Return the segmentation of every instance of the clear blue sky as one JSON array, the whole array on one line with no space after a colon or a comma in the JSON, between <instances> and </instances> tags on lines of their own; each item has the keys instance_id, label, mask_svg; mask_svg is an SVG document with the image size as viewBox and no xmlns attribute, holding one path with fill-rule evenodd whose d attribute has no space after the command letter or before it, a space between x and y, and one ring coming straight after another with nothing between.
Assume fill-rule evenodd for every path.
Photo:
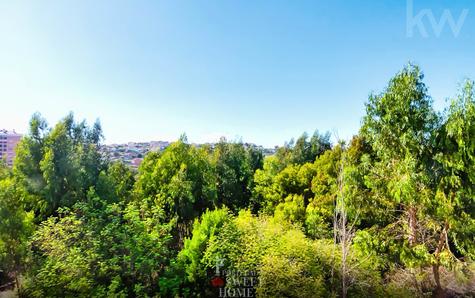
<instances>
[{"instance_id":1,"label":"clear blue sky","mask_svg":"<svg viewBox=\"0 0 475 298\"><path fill-rule=\"evenodd\" d=\"M410 61L420 65L425 73L428 86L438 109L445 107L445 99L456 94L460 82L467 77L475 79L475 1L430 1L414 0L414 14L427 7L438 22L444 9L449 9L456 21L464 8L469 12L456 38L447 24L437 38L427 16L422 20L429 36L424 39L416 27L412 38L407 36L407 2L394 0L322 1L248 1L244 0L186 1L17 1L2 0L0 4L0 127L25 132L30 116L37 110L52 124L72 110L78 117L93 121L98 117L103 125L107 143L156 140L174 140L184 131L193 142L215 141L221 135L268 146L279 144L306 131L338 131L340 137L346 138L357 132L364 112L364 103L371 92L381 92L390 77Z\"/></svg>"}]
</instances>

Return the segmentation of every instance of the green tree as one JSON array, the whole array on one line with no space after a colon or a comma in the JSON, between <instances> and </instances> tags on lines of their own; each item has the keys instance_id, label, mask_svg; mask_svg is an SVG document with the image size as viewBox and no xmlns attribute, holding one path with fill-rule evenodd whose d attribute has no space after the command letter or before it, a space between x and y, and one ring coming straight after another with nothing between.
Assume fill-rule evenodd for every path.
<instances>
[{"instance_id":1,"label":"green tree","mask_svg":"<svg viewBox=\"0 0 475 298\"><path fill-rule=\"evenodd\" d=\"M206 212L200 221L196 220L192 238L186 241L185 247L178 256L178 266L180 274L176 279L186 281L175 289L181 289L180 294L185 296L200 297L213 294L213 290L209 285L209 280L215 273L217 263L222 270L229 272L240 272L255 273L258 280L255 287L257 297L327 297L334 291L333 286L338 286L340 278L339 274L332 275L333 267L338 267L342 259L339 252L331 240L311 240L307 238L300 228L286 222L275 220L271 217L262 215L258 217L253 215L248 211L241 211L238 216L232 216L226 208ZM369 266L367 261L359 262L352 257L349 261L350 267L359 269L351 271L351 278L358 281L353 283L348 292L356 297L364 295L371 297L377 297L383 295L383 291L380 286L381 282L376 272ZM232 276L228 276L228 280L232 280ZM232 281L227 286L232 287Z\"/></svg>"},{"instance_id":2,"label":"green tree","mask_svg":"<svg viewBox=\"0 0 475 298\"><path fill-rule=\"evenodd\" d=\"M23 201L24 196L21 189L16 186L10 172L4 163L0 161L0 247L0 285L13 280L19 287L18 278L25 270L25 260L27 249L27 240L33 231L33 214L29 213L24 210Z\"/></svg>"},{"instance_id":3,"label":"green tree","mask_svg":"<svg viewBox=\"0 0 475 298\"><path fill-rule=\"evenodd\" d=\"M169 258L168 244L170 240L169 227L143 217L135 204L109 204L90 190L88 203L76 203L72 209L60 209L59 217L50 217L42 223L32 239L32 261L31 268L27 277L24 291L25 295L35 297L129 297L133 296L148 297L155 296L159 291L159 279Z\"/></svg>"},{"instance_id":4,"label":"green tree","mask_svg":"<svg viewBox=\"0 0 475 298\"><path fill-rule=\"evenodd\" d=\"M302 134L294 143L293 139L282 147L279 148L275 154L280 163L280 170L291 164L298 164L311 163L315 161L316 157L322 154L327 150L331 148L330 138L330 134L327 132L326 134L322 135L316 130L310 139L310 141L307 133Z\"/></svg>"},{"instance_id":5,"label":"green tree","mask_svg":"<svg viewBox=\"0 0 475 298\"><path fill-rule=\"evenodd\" d=\"M310 197L313 197L311 186L312 179L315 174L314 164L309 163L302 165L289 165L281 171L276 173L272 173L272 163L275 159L272 157L265 159L263 170L257 170L255 176L256 186L254 191L256 196L261 197L261 201L262 211L268 214L273 214L277 205L284 202L286 198L292 195L299 195L303 197L303 201L306 206Z\"/></svg>"},{"instance_id":6,"label":"green tree","mask_svg":"<svg viewBox=\"0 0 475 298\"><path fill-rule=\"evenodd\" d=\"M96 191L101 198L110 202L131 201L133 198L133 191L135 183L135 175L133 171L127 166L121 162L115 162L110 164L107 169L102 171L99 175L95 188Z\"/></svg>"},{"instance_id":7,"label":"green tree","mask_svg":"<svg viewBox=\"0 0 475 298\"><path fill-rule=\"evenodd\" d=\"M455 256L450 253L453 243L464 243L459 247L470 247L473 242L473 213L469 197L471 184L466 175L471 165L470 141L473 93L469 83L460 98L453 102L446 120L442 125L440 119L432 109L432 103L422 79L423 75L417 67L408 66L391 80L385 92L370 97L361 133L371 146L374 153L373 162L365 180L374 200L388 214L371 228L360 232L357 238L370 231L372 236L367 238L371 247L380 253L386 253L392 266L402 264L415 277L414 269L424 270L431 266L435 288L424 288L415 280L419 293L434 290L435 295L441 295L443 291L439 275L439 267L444 264L446 268L451 267L450 262ZM460 217L464 217L464 227L451 232L452 224L458 221Z\"/></svg>"},{"instance_id":8,"label":"green tree","mask_svg":"<svg viewBox=\"0 0 475 298\"><path fill-rule=\"evenodd\" d=\"M263 168L255 171L254 179L253 199L266 214L273 214L277 205L284 202L289 196L294 194L303 196L304 206L306 207L314 195L312 192L312 179L316 175L315 162L322 154L331 149L330 139L330 134L320 135L317 130L309 141L306 132L301 136L294 145L293 141L278 149L275 155L266 157L263 164Z\"/></svg>"},{"instance_id":9,"label":"green tree","mask_svg":"<svg viewBox=\"0 0 475 298\"><path fill-rule=\"evenodd\" d=\"M372 187L382 186L377 191L383 196L388 196L400 205L407 219L407 240L410 246L414 246L419 243L417 227L418 227L418 214L431 197L428 170L431 164L432 147L431 142L434 130L437 126L437 118L432 108L432 102L427 93L427 89L422 80L424 76L417 67L408 66L395 76L390 82L387 88L382 94L370 96L366 109L367 113L363 120L362 134L368 140L377 156L377 160L373 165L370 182Z\"/></svg>"},{"instance_id":10,"label":"green tree","mask_svg":"<svg viewBox=\"0 0 475 298\"><path fill-rule=\"evenodd\" d=\"M162 294L165 296L181 296L190 297L209 296L212 290L209 284L211 273L215 264L208 266L204 264L204 257L209 241L214 242L219 234L229 229L227 226L232 223L233 216L227 207L205 212L200 219L196 219L193 226L192 238L186 239L183 249L179 253L176 259L175 266L173 266L170 275L161 281L162 287Z\"/></svg>"},{"instance_id":11,"label":"green tree","mask_svg":"<svg viewBox=\"0 0 475 298\"><path fill-rule=\"evenodd\" d=\"M137 200L141 202L143 212L157 208L163 210L166 222L174 222L176 226L176 244L180 247L186 236L190 233L193 220L208 208L213 208L216 203L216 182L206 149L198 149L185 142L186 138L182 137L179 141L172 144L160 153L149 153L144 160L140 167L135 190Z\"/></svg>"},{"instance_id":12,"label":"green tree","mask_svg":"<svg viewBox=\"0 0 475 298\"><path fill-rule=\"evenodd\" d=\"M90 187L95 185L101 171L105 169L107 164L99 151L100 142L102 138L102 131L99 123L97 121L91 129L84 122L76 123L72 114L68 115L52 129L48 129L46 122L36 113L30 122L30 131L21 141L17 149L17 155L14 166L15 178L19 184L29 193L29 207L43 218L54 214L59 207L66 206L72 206L75 202L84 200Z\"/></svg>"},{"instance_id":13,"label":"green tree","mask_svg":"<svg viewBox=\"0 0 475 298\"><path fill-rule=\"evenodd\" d=\"M235 211L248 207L252 204L251 199L254 175L254 173L257 169L262 168L262 161L263 159L262 152L251 147L246 148L244 144L240 143L228 143L225 139L221 139L212 152L212 160L215 170L217 189L217 204L220 206L224 205Z\"/></svg>"},{"instance_id":14,"label":"green tree","mask_svg":"<svg viewBox=\"0 0 475 298\"><path fill-rule=\"evenodd\" d=\"M433 252L433 271L437 291L442 291L439 269L441 265L447 266L459 261L461 256L473 260L475 256L475 202L473 198L475 194L475 175L473 171L475 167L475 93L473 81L467 81L463 87L460 95L453 100L446 114L446 118L438 133L437 151L435 159L440 167L436 176L437 186L434 203L429 207L434 236L430 244Z\"/></svg>"},{"instance_id":15,"label":"green tree","mask_svg":"<svg viewBox=\"0 0 475 298\"><path fill-rule=\"evenodd\" d=\"M338 193L338 184L337 182L343 148L341 143L332 149L327 151L316 160L314 164L314 170L315 174L312 178L311 183L311 190L313 195L306 206L306 230L309 236L316 238L328 238L332 235L331 230L333 222L333 216L336 197Z\"/></svg>"}]
</instances>

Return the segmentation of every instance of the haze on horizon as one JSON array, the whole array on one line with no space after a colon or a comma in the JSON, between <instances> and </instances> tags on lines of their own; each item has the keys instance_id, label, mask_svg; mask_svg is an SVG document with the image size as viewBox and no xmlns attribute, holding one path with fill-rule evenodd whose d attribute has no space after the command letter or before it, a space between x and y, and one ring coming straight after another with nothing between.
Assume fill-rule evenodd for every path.
<instances>
[{"instance_id":1,"label":"haze on horizon","mask_svg":"<svg viewBox=\"0 0 475 298\"><path fill-rule=\"evenodd\" d=\"M74 3L61 1L1 1L0 6L0 97L2 109L0 127L25 133L30 115L39 111L51 125L71 111L80 119L85 118L91 123L97 118L101 120L107 143L125 143L129 141L175 140L184 132L192 143L214 142L222 136L271 147L278 145L307 131L337 131L342 138L347 138L358 131L366 100L371 92L380 92L394 74L410 61L420 66L426 76L425 82L438 110L444 109L447 98L455 95L463 78L475 78L475 3L471 1L413 1L414 14L423 9L429 9L438 21L446 8L457 19L463 9L468 9L468 14L457 36L447 27L436 37L427 18L423 20L429 36L424 38L416 28L413 38L407 35L408 1L324 1L78 1Z\"/></svg>"}]
</instances>

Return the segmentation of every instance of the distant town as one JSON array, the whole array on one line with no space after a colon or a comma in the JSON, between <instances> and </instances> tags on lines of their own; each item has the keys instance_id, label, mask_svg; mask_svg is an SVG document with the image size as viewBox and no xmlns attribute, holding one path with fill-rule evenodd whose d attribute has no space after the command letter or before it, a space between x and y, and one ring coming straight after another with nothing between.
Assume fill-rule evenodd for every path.
<instances>
[{"instance_id":1,"label":"distant town","mask_svg":"<svg viewBox=\"0 0 475 298\"><path fill-rule=\"evenodd\" d=\"M136 168L140 165L143 159L148 152L158 152L163 150L171 144L171 142L163 141L152 141L150 142L130 142L126 144L114 144L104 145L102 149L105 154L109 157L111 161L121 161L125 164L130 166ZM251 147L256 148L261 150L265 156L274 154L277 148L266 148L250 143L244 143L244 147ZM198 144L194 143L192 145L199 147L207 145L213 148L215 145L215 143Z\"/></svg>"},{"instance_id":2,"label":"distant town","mask_svg":"<svg viewBox=\"0 0 475 298\"><path fill-rule=\"evenodd\" d=\"M102 152L112 161L120 161L127 165L131 166L133 168L138 168L146 154L149 152L158 152L163 150L171 144L171 142L165 141L152 141L150 142L130 142L126 144L107 144L102 146ZM7 165L11 167L13 165L15 154L15 147L21 139L22 135L14 131L8 131L4 129L0 129L0 158L5 159ZM261 150L265 156L274 154L277 148L266 148L250 143L243 143L247 147L253 147ZM191 144L197 147L207 145L213 148L216 143L208 143L204 144Z\"/></svg>"}]
</instances>

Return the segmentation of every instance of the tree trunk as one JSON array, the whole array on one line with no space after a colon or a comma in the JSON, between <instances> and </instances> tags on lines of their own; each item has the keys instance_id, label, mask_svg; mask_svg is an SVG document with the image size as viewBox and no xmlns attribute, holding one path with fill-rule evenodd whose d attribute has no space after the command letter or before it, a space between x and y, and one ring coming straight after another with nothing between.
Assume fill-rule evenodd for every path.
<instances>
[{"instance_id":1,"label":"tree trunk","mask_svg":"<svg viewBox=\"0 0 475 298\"><path fill-rule=\"evenodd\" d=\"M444 290L441 285L440 278L440 273L439 271L440 267L440 263L439 256L447 241L447 237L448 223L446 222L440 234L438 244L434 254L436 261L436 262L432 267L434 278L436 284L436 288L434 293L434 297L444 297Z\"/></svg>"},{"instance_id":2,"label":"tree trunk","mask_svg":"<svg viewBox=\"0 0 475 298\"><path fill-rule=\"evenodd\" d=\"M417 211L416 207L412 206L408 208L408 217L409 233L408 242L411 247L417 244L418 241L417 236Z\"/></svg>"},{"instance_id":3,"label":"tree trunk","mask_svg":"<svg viewBox=\"0 0 475 298\"><path fill-rule=\"evenodd\" d=\"M17 294L18 295L19 295L21 291L20 290L20 285L18 277L18 275L15 271L15 283Z\"/></svg>"},{"instance_id":4,"label":"tree trunk","mask_svg":"<svg viewBox=\"0 0 475 298\"><path fill-rule=\"evenodd\" d=\"M342 298L347 298L348 286L349 286L348 281L347 257L349 253L351 238L351 231L348 230L347 223L347 213L345 203L344 182L344 176L345 156L343 155L341 159L339 172L338 175L338 192L336 200L335 213L336 230L334 232L338 241L339 241L341 246L342 262L341 266L342 292Z\"/></svg>"},{"instance_id":5,"label":"tree trunk","mask_svg":"<svg viewBox=\"0 0 475 298\"><path fill-rule=\"evenodd\" d=\"M440 297L440 293L442 292L442 289L440 281L439 264L437 263L435 264L433 264L432 269L434 277L434 278L436 285L435 293L435 297Z\"/></svg>"}]
</instances>

